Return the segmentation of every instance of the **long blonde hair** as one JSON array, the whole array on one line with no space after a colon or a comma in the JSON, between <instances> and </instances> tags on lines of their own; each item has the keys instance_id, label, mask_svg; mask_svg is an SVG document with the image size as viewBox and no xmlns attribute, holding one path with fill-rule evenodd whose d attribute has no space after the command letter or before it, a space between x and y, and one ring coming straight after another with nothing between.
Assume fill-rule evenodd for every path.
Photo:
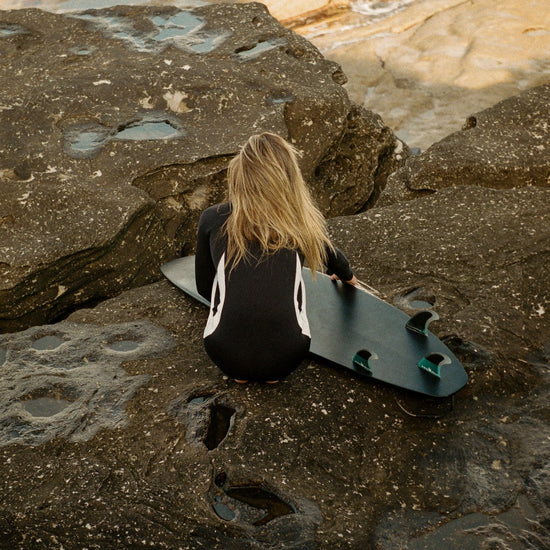
<instances>
[{"instance_id":1,"label":"long blonde hair","mask_svg":"<svg viewBox=\"0 0 550 550\"><path fill-rule=\"evenodd\" d=\"M248 255L250 242L258 242L263 253L270 254L285 248L300 250L313 273L325 264L327 247L332 248L327 232L326 221L313 202L298 165L296 150L280 136L270 133L262 133L251 137L228 165L228 197L233 209L224 226L227 239L227 265L231 264L231 269Z\"/></svg>"}]
</instances>

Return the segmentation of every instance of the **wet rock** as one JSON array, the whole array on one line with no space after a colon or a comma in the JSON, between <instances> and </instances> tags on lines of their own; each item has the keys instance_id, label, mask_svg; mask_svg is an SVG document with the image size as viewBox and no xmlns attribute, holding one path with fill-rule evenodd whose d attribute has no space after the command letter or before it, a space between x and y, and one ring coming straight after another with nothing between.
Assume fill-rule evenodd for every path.
<instances>
[{"instance_id":1,"label":"wet rock","mask_svg":"<svg viewBox=\"0 0 550 550\"><path fill-rule=\"evenodd\" d=\"M510 189L458 186L413 200L329 221L335 243L349 255L358 277L379 290L386 299L412 312L418 300L427 302L440 317L429 328L447 342L468 370L469 384L454 397L433 406L425 398L377 384L309 358L279 385L237 384L224 378L203 351L202 334L208 310L164 281L128 290L94 308L73 312L67 326L94 327L94 335L147 318L154 324L140 327L149 334L163 328L159 343L145 358L134 344L139 340L125 328L116 338L103 337L100 355L117 358L117 378L144 381L125 405L125 423L102 424L96 415L85 421L92 438L74 441L66 430L28 451L29 438L0 447L0 535L13 547L144 547L238 549L273 548L363 548L506 547L522 550L549 547L550 503L550 408L550 336L547 274L550 269L549 190L534 186ZM49 430L77 399L73 386L62 384L69 374L84 369L99 347L95 335L73 358L47 387L24 377L26 357L55 373L51 358L60 356L68 342L54 327L4 336L0 345L0 366L8 398L13 378L26 389L17 393L18 409L32 419L32 413L55 412L32 421ZM2 429L18 426L19 418L11 413Z\"/></svg>"},{"instance_id":2,"label":"wet rock","mask_svg":"<svg viewBox=\"0 0 550 550\"><path fill-rule=\"evenodd\" d=\"M505 547L528 550L549 545L550 451L548 289L544 275L548 270L548 190L533 188L502 190L467 187L442 190L432 196L329 222L335 240L351 258L359 277L376 287L389 300L409 296L402 305L410 310L411 298L429 299L440 316L429 328L448 342L468 370L469 384L452 399L436 403L308 359L297 371L276 386L257 384L240 385L225 379L204 353L201 337L208 310L164 281L128 291L91 309L74 312L70 322L106 326L148 317L172 334L177 346L167 355L136 358L123 365L129 376L150 376L150 380L126 405L128 422L123 429L103 429L87 442L75 443L62 437L39 446L33 455L17 444L0 448L0 509L10 510L8 528L12 538L43 539L45 524L60 526L46 541L53 548L67 541L101 546L114 541L121 547L144 546L233 549L266 546L285 548L412 548ZM41 348L56 344L35 334ZM218 433L207 446L208 431ZM217 419L215 409L228 409ZM44 478L28 475L40 471Z\"/></svg>"},{"instance_id":3,"label":"wet rock","mask_svg":"<svg viewBox=\"0 0 550 550\"><path fill-rule=\"evenodd\" d=\"M502 101L494 106L468 118L462 131L456 132L431 146L425 153L408 158L405 165L392 174L378 206L390 204L395 201L415 198L446 187L472 185L494 188L507 188L529 186L550 187L550 114L548 108L550 100L550 85L543 85Z\"/></svg>"},{"instance_id":4,"label":"wet rock","mask_svg":"<svg viewBox=\"0 0 550 550\"><path fill-rule=\"evenodd\" d=\"M167 256L193 250L197 218L205 207L224 198L226 164L252 132L271 131L283 135L304 153L300 163L322 210L330 216L356 212L381 191L388 173L401 163L407 153L379 117L351 103L342 85L346 79L338 65L323 58L314 46L273 19L263 5L207 5L187 11L168 7L137 7L127 6L62 15L32 9L3 11L0 18L1 88L0 107L4 123L0 129L2 199L0 203L2 294L0 301L1 330L15 330L58 319L86 301L98 300L160 277L159 266Z\"/></svg>"},{"instance_id":5,"label":"wet rock","mask_svg":"<svg viewBox=\"0 0 550 550\"><path fill-rule=\"evenodd\" d=\"M0 446L17 444L38 445L56 437L66 437L73 441L87 441L101 429L124 426L126 422L124 406L135 394L138 388L150 380L148 375L128 376L121 366L121 362L148 356L166 354L173 346L173 341L167 332L146 320L101 327L64 322L52 325L34 327L23 332L0 336L0 345L5 358L1 366L0 390L3 396L0 412Z\"/></svg>"}]
</instances>

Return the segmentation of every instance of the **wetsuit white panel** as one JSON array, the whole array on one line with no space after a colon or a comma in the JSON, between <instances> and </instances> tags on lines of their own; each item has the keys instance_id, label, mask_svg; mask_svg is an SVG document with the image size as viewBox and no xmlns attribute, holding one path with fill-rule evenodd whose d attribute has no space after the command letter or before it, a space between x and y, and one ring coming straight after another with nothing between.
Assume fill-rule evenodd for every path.
<instances>
[{"instance_id":1,"label":"wetsuit white panel","mask_svg":"<svg viewBox=\"0 0 550 550\"><path fill-rule=\"evenodd\" d=\"M205 338L214 332L219 325L225 300L226 287L225 274L225 252L218 263L217 269L212 288L211 299L211 304L209 316L207 322L203 336Z\"/></svg>"},{"instance_id":2,"label":"wetsuit white panel","mask_svg":"<svg viewBox=\"0 0 550 550\"><path fill-rule=\"evenodd\" d=\"M294 300L297 322L301 329L302 334L311 337L309 324L307 316L305 284L303 279L302 270L302 265L298 253L296 253L296 269L294 291Z\"/></svg>"}]
</instances>

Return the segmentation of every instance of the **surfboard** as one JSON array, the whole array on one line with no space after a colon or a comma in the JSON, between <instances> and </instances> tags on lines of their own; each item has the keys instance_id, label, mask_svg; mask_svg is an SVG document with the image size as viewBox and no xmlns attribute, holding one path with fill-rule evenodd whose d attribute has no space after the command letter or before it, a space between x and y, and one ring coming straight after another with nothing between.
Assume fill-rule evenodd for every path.
<instances>
[{"instance_id":1,"label":"surfboard","mask_svg":"<svg viewBox=\"0 0 550 550\"><path fill-rule=\"evenodd\" d=\"M318 273L315 281L309 268L302 268L306 291L306 305L311 334L310 354L319 360L350 370L362 377L433 397L447 397L454 394L467 383L467 375L463 367L451 350L428 329L428 325L439 317L433 310L422 310L412 317L371 293L356 287L332 280L326 275ZM195 282L194 256L188 256L170 261L162 266L161 270L165 277L185 293L207 306L210 302L198 293Z\"/></svg>"}]
</instances>

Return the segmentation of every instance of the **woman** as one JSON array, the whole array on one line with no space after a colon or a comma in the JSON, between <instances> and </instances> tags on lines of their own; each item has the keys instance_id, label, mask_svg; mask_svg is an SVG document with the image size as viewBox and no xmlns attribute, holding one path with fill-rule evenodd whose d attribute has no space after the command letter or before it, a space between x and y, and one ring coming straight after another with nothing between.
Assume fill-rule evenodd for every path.
<instances>
[{"instance_id":1,"label":"woman","mask_svg":"<svg viewBox=\"0 0 550 550\"><path fill-rule=\"evenodd\" d=\"M326 266L333 277L355 285L356 280L345 256L329 242L324 217L313 204L297 163L295 150L282 138L269 132L252 136L228 166L228 203L214 205L203 212L199 221L195 272L197 288L200 294L211 301L210 313L204 333L205 349L212 360L225 374L239 382L251 380L275 382L295 369L309 350L310 334L306 311L305 292L302 271L304 259L313 272Z\"/></svg>"}]
</instances>

